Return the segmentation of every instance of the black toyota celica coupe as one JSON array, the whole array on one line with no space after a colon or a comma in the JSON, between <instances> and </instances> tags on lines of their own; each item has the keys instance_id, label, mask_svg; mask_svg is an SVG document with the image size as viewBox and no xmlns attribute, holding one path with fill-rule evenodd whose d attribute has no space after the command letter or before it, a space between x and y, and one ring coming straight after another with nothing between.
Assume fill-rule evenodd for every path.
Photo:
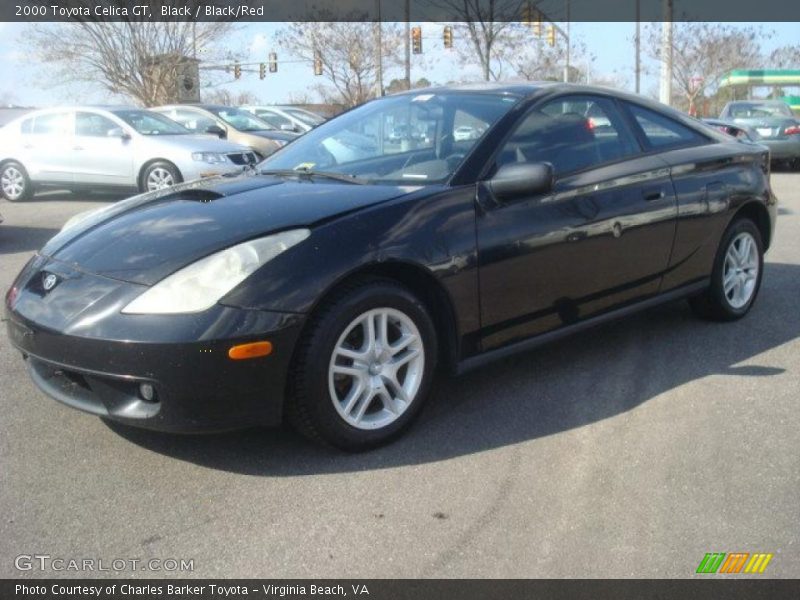
<instances>
[{"instance_id":1,"label":"black toyota celica coupe","mask_svg":"<svg viewBox=\"0 0 800 600\"><path fill-rule=\"evenodd\" d=\"M275 424L286 418L309 437L346 450L366 449L388 441L406 429L423 406L437 365L458 372L661 302L686 297L700 316L720 320L739 319L751 309L761 282L764 252L772 242L777 202L769 186L769 152L762 146L737 140L676 111L637 96L562 83L425 89L377 99L319 126L253 168L239 174L191 182L131 198L71 220L24 268L5 297L10 338L22 353L35 384L64 404L125 424L166 431L196 432ZM454 135L468 127L476 136Z\"/></svg>"}]
</instances>

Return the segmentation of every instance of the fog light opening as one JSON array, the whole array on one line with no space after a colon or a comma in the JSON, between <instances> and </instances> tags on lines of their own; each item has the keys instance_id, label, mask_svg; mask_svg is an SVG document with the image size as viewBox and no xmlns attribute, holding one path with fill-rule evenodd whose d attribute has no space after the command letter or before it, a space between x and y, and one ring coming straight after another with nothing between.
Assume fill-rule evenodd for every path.
<instances>
[{"instance_id":1,"label":"fog light opening","mask_svg":"<svg viewBox=\"0 0 800 600\"><path fill-rule=\"evenodd\" d=\"M153 385L149 383L143 383L139 385L139 394L143 401L152 403L156 402L156 393L155 389Z\"/></svg>"}]
</instances>

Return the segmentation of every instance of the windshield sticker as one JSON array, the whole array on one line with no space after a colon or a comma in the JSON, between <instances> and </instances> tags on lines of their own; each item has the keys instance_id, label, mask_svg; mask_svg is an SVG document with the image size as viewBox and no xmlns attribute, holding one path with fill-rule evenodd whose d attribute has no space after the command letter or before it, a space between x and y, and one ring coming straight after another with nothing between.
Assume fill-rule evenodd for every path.
<instances>
[{"instance_id":1,"label":"windshield sticker","mask_svg":"<svg viewBox=\"0 0 800 600\"><path fill-rule=\"evenodd\" d=\"M433 98L435 94L423 94L415 96L413 99L412 97L412 102L425 102Z\"/></svg>"},{"instance_id":2,"label":"windshield sticker","mask_svg":"<svg viewBox=\"0 0 800 600\"><path fill-rule=\"evenodd\" d=\"M293 170L312 170L316 163L310 162L303 162L305 163L301 163L293 168Z\"/></svg>"},{"instance_id":3,"label":"windshield sticker","mask_svg":"<svg viewBox=\"0 0 800 600\"><path fill-rule=\"evenodd\" d=\"M417 179L427 179L428 175L424 174L404 173L403 172L402 177L402 178Z\"/></svg>"}]
</instances>

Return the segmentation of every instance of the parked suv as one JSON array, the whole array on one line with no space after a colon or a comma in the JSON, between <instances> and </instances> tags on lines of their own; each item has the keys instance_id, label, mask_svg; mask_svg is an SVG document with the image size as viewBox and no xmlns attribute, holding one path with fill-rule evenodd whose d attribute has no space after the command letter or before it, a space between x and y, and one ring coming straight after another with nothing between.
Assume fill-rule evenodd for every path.
<instances>
[{"instance_id":1,"label":"parked suv","mask_svg":"<svg viewBox=\"0 0 800 600\"><path fill-rule=\"evenodd\" d=\"M244 144L263 158L268 156L287 143L298 137L295 133L279 130L245 110L228 106L204 104L195 104L191 105L172 105L152 109L176 121L193 132L212 134L236 143Z\"/></svg>"},{"instance_id":2,"label":"parked suv","mask_svg":"<svg viewBox=\"0 0 800 600\"><path fill-rule=\"evenodd\" d=\"M302 134L325 122L325 118L313 113L296 107L286 106L256 105L248 105L239 107L253 114L277 128L284 131L291 131Z\"/></svg>"},{"instance_id":3,"label":"parked suv","mask_svg":"<svg viewBox=\"0 0 800 600\"><path fill-rule=\"evenodd\" d=\"M256 162L256 156L248 148L208 136L196 135L162 115L132 107L78 107L41 110L26 114L0 129L0 189L7 200L16 201L28 199L37 185L53 185L72 189L101 188L135 188L141 191L154 190L187 180L233 171Z\"/></svg>"}]
</instances>

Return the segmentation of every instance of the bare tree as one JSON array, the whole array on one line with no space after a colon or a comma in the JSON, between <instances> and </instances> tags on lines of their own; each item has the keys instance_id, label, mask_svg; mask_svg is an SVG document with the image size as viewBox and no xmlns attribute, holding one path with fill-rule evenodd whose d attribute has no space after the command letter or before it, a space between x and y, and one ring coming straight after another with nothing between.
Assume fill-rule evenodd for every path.
<instances>
[{"instance_id":1,"label":"bare tree","mask_svg":"<svg viewBox=\"0 0 800 600\"><path fill-rule=\"evenodd\" d=\"M560 41L553 46L549 46L540 39L533 38L527 31L525 36L518 40L513 39L501 40L500 45L509 47L502 52L511 57L509 61L516 76L531 81L558 81L563 80L563 73L566 62L566 45ZM572 40L570 49L571 59L570 74L569 81L576 83L585 83L587 79L587 72L578 65L587 64L593 61L594 57L589 54L584 43L576 40Z\"/></svg>"},{"instance_id":2,"label":"bare tree","mask_svg":"<svg viewBox=\"0 0 800 600\"><path fill-rule=\"evenodd\" d=\"M127 21L110 22L86 20L59 24L35 24L28 28L21 40L38 60L52 66L57 73L48 83L56 81L62 84L89 83L99 84L111 94L126 97L146 107L173 101L177 97L179 80L187 59L199 49L203 49L202 59L215 59L213 51L216 44L235 29L231 22L175 22Z\"/></svg>"},{"instance_id":3,"label":"bare tree","mask_svg":"<svg viewBox=\"0 0 800 600\"><path fill-rule=\"evenodd\" d=\"M684 109L693 112L699 98L715 93L722 78L732 69L758 67L762 62L760 41L765 35L761 28L752 26L740 27L712 22L686 22L673 24L673 49L672 56L674 85L681 98ZM643 39L646 51L654 59L661 60L661 24L650 24L645 29Z\"/></svg>"},{"instance_id":4,"label":"bare tree","mask_svg":"<svg viewBox=\"0 0 800 600\"><path fill-rule=\"evenodd\" d=\"M321 13L316 21L293 22L276 33L275 39L280 48L285 49L291 56L307 62L310 70L317 59L321 62L322 76L327 83L314 86L324 102L345 105L349 107L360 104L375 96L377 71L373 23L357 20L360 15L354 13L351 21L324 21L325 14ZM382 47L384 69L399 65L403 37L399 28L391 24L383 24Z\"/></svg>"},{"instance_id":5,"label":"bare tree","mask_svg":"<svg viewBox=\"0 0 800 600\"><path fill-rule=\"evenodd\" d=\"M262 104L260 98L256 95L248 91L242 91L237 93L233 93L227 89L223 88L217 88L213 89L207 89L203 91L202 99L204 103L229 106L252 105Z\"/></svg>"},{"instance_id":6,"label":"bare tree","mask_svg":"<svg viewBox=\"0 0 800 600\"><path fill-rule=\"evenodd\" d=\"M789 45L780 47L771 52L764 65L765 68L790 69L795 69L800 68L800 44L795 45Z\"/></svg>"},{"instance_id":7,"label":"bare tree","mask_svg":"<svg viewBox=\"0 0 800 600\"><path fill-rule=\"evenodd\" d=\"M455 41L454 46L458 54L459 62L464 66L477 64L481 70L483 79L487 81L497 80L503 77L504 69L513 57L514 42L522 41L527 30L520 22L524 8L536 5L525 0L431 0L432 5L458 18L458 22L453 24Z\"/></svg>"}]
</instances>

